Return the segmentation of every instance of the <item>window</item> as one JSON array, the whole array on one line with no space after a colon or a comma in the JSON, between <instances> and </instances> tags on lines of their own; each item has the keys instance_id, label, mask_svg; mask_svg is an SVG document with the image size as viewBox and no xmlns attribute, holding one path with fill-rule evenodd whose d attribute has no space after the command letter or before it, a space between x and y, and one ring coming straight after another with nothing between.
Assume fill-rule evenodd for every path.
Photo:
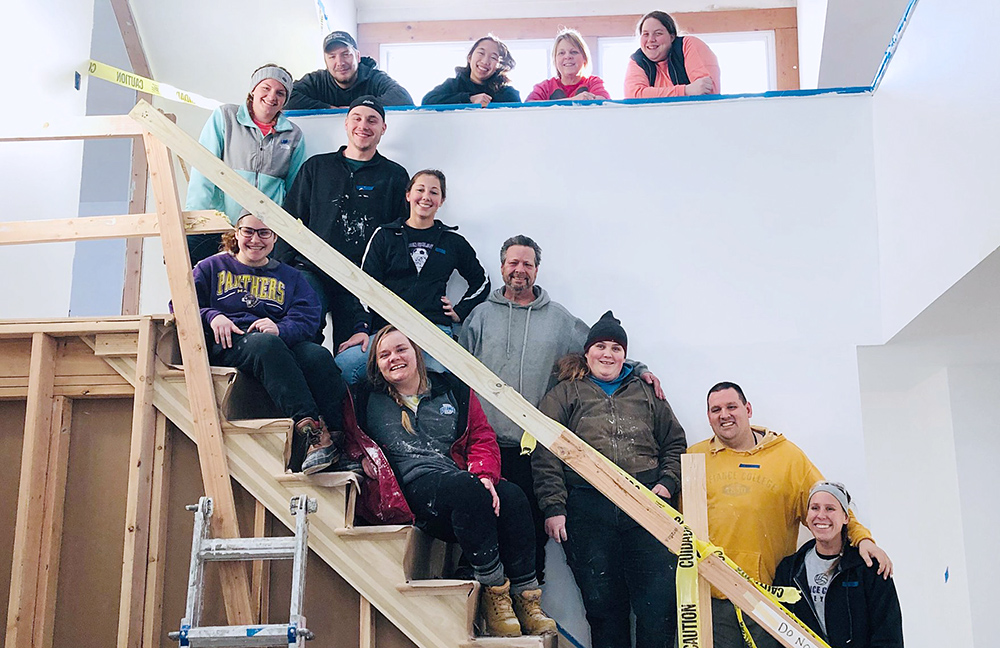
<instances>
[{"instance_id":1,"label":"window","mask_svg":"<svg viewBox=\"0 0 1000 648\"><path fill-rule=\"evenodd\" d=\"M727 94L756 93L776 89L775 40L773 31L698 34L714 51L720 62L722 90ZM454 75L454 68L464 66L471 42L384 43L379 46L381 68L407 89L418 103L427 92ZM535 84L554 75L551 57L552 39L506 41L517 64L510 75L512 84L520 93L523 101ZM593 52L596 74L602 78L612 98L622 99L625 72L629 57L638 48L636 39L630 36L599 38L597 52Z\"/></svg>"},{"instance_id":2,"label":"window","mask_svg":"<svg viewBox=\"0 0 1000 648\"><path fill-rule=\"evenodd\" d=\"M774 37L773 31L756 31L750 32L699 34L698 37L709 45L719 60L722 90L726 94L757 93L776 89L776 75ZM598 72L613 99L623 99L625 70L630 56L638 47L637 39L633 37L599 38Z\"/></svg>"}]
</instances>

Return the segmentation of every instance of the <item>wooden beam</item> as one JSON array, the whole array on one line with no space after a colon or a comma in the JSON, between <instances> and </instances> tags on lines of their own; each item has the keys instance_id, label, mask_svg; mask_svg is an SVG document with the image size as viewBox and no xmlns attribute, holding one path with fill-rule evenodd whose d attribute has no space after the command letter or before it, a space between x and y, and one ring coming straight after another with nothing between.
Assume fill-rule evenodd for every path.
<instances>
[{"instance_id":1,"label":"wooden beam","mask_svg":"<svg viewBox=\"0 0 1000 648\"><path fill-rule=\"evenodd\" d=\"M53 141L87 139L100 139L142 136L142 129L126 116L102 116L67 118L52 123L43 122L36 125L26 124L18 124L17 130L8 134L0 133L0 142Z\"/></svg>"},{"instance_id":2,"label":"wooden beam","mask_svg":"<svg viewBox=\"0 0 1000 648\"><path fill-rule=\"evenodd\" d=\"M53 382L57 341L49 335L38 333L32 336L32 343L27 400L16 518L5 646L9 648L28 648L32 645L39 580L45 495L53 403Z\"/></svg>"},{"instance_id":3,"label":"wooden beam","mask_svg":"<svg viewBox=\"0 0 1000 648\"><path fill-rule=\"evenodd\" d=\"M194 420L200 466L206 494L213 499L213 528L218 537L240 537L234 499L204 335L195 290L177 190L175 175L169 152L164 144L147 134L144 139L159 219L164 256L185 372L187 391ZM221 562L220 568L224 601L230 625L252 624L249 583L244 564ZM138 106L145 106L172 129L180 130L160 113L144 102L139 102Z\"/></svg>"},{"instance_id":4,"label":"wooden beam","mask_svg":"<svg viewBox=\"0 0 1000 648\"><path fill-rule=\"evenodd\" d=\"M109 239L128 237L155 237L160 235L159 224L155 213L101 216L35 221L20 221L0 223L0 245L16 245L32 243ZM231 230L232 226L224 214L213 210L183 211L185 233L221 233Z\"/></svg>"},{"instance_id":5,"label":"wooden beam","mask_svg":"<svg viewBox=\"0 0 1000 648\"><path fill-rule=\"evenodd\" d=\"M33 627L33 645L37 648L52 648L53 642L56 598L62 539L63 516L69 457L69 449L72 414L72 400L61 396L55 396L52 403L52 416L50 428L42 526L42 538L40 548L38 587L35 603L35 617Z\"/></svg>"},{"instance_id":6,"label":"wooden beam","mask_svg":"<svg viewBox=\"0 0 1000 648\"><path fill-rule=\"evenodd\" d=\"M128 0L111 0L111 4L116 17L132 70L136 74L148 78L153 78ZM139 239L131 238L126 241L126 250L122 308L122 314L138 314L140 293L143 241ZM145 211L148 167L145 153L140 141L137 137L133 142L131 157L131 172L129 214L138 214ZM136 92L136 98L152 103L152 97L149 93Z\"/></svg>"},{"instance_id":7,"label":"wooden beam","mask_svg":"<svg viewBox=\"0 0 1000 648\"><path fill-rule=\"evenodd\" d=\"M705 454L698 454L685 454L681 456L683 512L685 521L697 537L709 538L707 499L707 488ZM704 576L699 576L698 602L699 602L701 626L700 631L702 646L709 648L713 646L713 634L711 600L711 586Z\"/></svg>"},{"instance_id":8,"label":"wooden beam","mask_svg":"<svg viewBox=\"0 0 1000 648\"><path fill-rule=\"evenodd\" d=\"M53 337L75 337L83 335L93 335L104 332L138 332L139 317L111 317L90 319L74 318L65 318L45 320L7 320L0 322L0 340L12 338L30 338L36 333L44 333ZM170 321L173 317L169 315L153 316L158 321Z\"/></svg>"},{"instance_id":9,"label":"wooden beam","mask_svg":"<svg viewBox=\"0 0 1000 648\"><path fill-rule=\"evenodd\" d=\"M396 295L374 280L246 181L231 172L230 168L147 104L140 103L129 113L161 141L187 160L228 195L251 211L304 256L407 335L489 402L534 437L675 553L679 552L682 527L672 516L668 505L561 425L544 415L453 340ZM812 648L820 645L778 604L769 599L718 557L710 557L700 563L698 570L732 601L777 636L780 624L789 626L788 633L777 638L789 648ZM173 293L175 310L178 306L177 293Z\"/></svg>"},{"instance_id":10,"label":"wooden beam","mask_svg":"<svg viewBox=\"0 0 1000 648\"><path fill-rule=\"evenodd\" d=\"M252 562L251 571L251 592L254 617L258 623L264 624L268 622L269 610L269 595L270 561L257 560ZM255 500L253 537L262 538L270 535L270 523L267 510L261 501Z\"/></svg>"},{"instance_id":11,"label":"wooden beam","mask_svg":"<svg viewBox=\"0 0 1000 648\"><path fill-rule=\"evenodd\" d=\"M775 44L776 72L777 76L776 83L778 90L795 90L800 88L798 45L797 26L775 30Z\"/></svg>"},{"instance_id":12,"label":"wooden beam","mask_svg":"<svg viewBox=\"0 0 1000 648\"><path fill-rule=\"evenodd\" d=\"M153 457L156 433L156 411L153 405L153 383L155 375L156 330L151 318L145 317L141 323L138 338L138 352L133 409L126 508L117 643L118 648L140 648L142 639L144 611L152 485Z\"/></svg>"},{"instance_id":13,"label":"wooden beam","mask_svg":"<svg viewBox=\"0 0 1000 648\"><path fill-rule=\"evenodd\" d=\"M369 600L362 595L360 598L360 631L359 648L376 648L376 643L374 610Z\"/></svg>"},{"instance_id":14,"label":"wooden beam","mask_svg":"<svg viewBox=\"0 0 1000 648\"><path fill-rule=\"evenodd\" d=\"M167 552L166 548L171 446L171 434L168 428L166 416L157 411L156 416L152 479L149 532L145 596L143 618L143 646L150 648L161 645L164 574Z\"/></svg>"}]
</instances>

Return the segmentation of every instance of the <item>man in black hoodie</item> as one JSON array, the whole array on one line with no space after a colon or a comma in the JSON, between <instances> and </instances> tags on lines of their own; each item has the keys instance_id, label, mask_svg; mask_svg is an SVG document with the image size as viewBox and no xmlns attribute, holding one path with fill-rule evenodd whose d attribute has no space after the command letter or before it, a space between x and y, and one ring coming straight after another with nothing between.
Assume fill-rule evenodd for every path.
<instances>
[{"instance_id":1,"label":"man in black hoodie","mask_svg":"<svg viewBox=\"0 0 1000 648\"><path fill-rule=\"evenodd\" d=\"M325 70L317 70L306 75L293 84L292 92L285 107L287 110L344 108L360 97L368 95L377 97L383 105L412 105L413 101L409 93L386 73L377 69L375 59L360 56L355 39L345 31L334 31L324 39Z\"/></svg>"},{"instance_id":2,"label":"man in black hoodie","mask_svg":"<svg viewBox=\"0 0 1000 648\"><path fill-rule=\"evenodd\" d=\"M284 202L284 209L356 265L360 266L365 247L376 228L408 216L405 193L409 178L405 168L377 153L377 147L386 128L384 107L374 96L362 96L352 103L345 120L347 143L336 152L311 156L302 166ZM360 304L349 292L282 240L275 244L274 257L302 271L320 299L324 324L327 312L334 314L334 348L352 336L354 324L360 320ZM369 338L366 333L363 337L365 347Z\"/></svg>"}]
</instances>

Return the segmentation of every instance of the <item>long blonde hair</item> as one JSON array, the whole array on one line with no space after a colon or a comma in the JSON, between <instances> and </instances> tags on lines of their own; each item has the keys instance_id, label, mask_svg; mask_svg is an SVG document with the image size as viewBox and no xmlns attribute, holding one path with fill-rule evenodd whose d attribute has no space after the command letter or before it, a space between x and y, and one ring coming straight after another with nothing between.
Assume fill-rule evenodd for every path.
<instances>
[{"instance_id":1,"label":"long blonde hair","mask_svg":"<svg viewBox=\"0 0 1000 648\"><path fill-rule=\"evenodd\" d=\"M366 367L367 376L374 389L388 394L400 407L402 411L401 418L402 427L410 434L415 434L415 429L410 418L410 409L404 401L402 396L394 385L385 379L378 366L378 348L384 337L391 333L399 330L391 324L385 326L376 333L371 341ZM429 381L423 351L415 342L407 337L407 340L413 349L415 354L416 369L420 378L418 393L426 392L429 388Z\"/></svg>"}]
</instances>

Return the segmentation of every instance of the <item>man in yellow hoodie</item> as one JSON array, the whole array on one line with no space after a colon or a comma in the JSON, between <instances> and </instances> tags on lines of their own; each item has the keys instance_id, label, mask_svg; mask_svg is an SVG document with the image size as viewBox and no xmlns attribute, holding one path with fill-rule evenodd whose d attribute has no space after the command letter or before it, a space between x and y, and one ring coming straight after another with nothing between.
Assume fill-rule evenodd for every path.
<instances>
[{"instance_id":1,"label":"man in yellow hoodie","mask_svg":"<svg viewBox=\"0 0 1000 648\"><path fill-rule=\"evenodd\" d=\"M707 399L708 417L715 436L690 447L688 453L703 453L706 459L709 532L710 539L751 576L767 584L772 583L776 567L782 558L795 552L799 528L806 516L809 492L814 483L825 479L802 450L780 434L763 427L751 425L752 408L740 386L730 382L721 382L710 388ZM736 620L734 608L719 592L713 589L713 633L715 648L743 648L743 639ZM892 564L885 552L874 543L869 532L851 513L848 522L849 539L870 567L873 557L879 562L879 573L887 578L891 575ZM779 645L766 632L745 616L758 647Z\"/></svg>"}]
</instances>

